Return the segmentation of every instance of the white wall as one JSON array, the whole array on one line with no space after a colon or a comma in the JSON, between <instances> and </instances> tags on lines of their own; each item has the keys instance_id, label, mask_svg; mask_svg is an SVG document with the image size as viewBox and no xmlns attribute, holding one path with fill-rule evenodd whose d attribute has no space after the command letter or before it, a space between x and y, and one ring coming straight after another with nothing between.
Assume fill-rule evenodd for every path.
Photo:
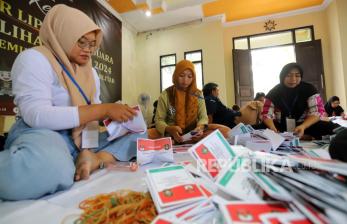
<instances>
[{"instance_id":1,"label":"white wall","mask_svg":"<svg viewBox=\"0 0 347 224\"><path fill-rule=\"evenodd\" d=\"M189 25L169 29L154 31L150 33L142 33L138 35L136 43L137 67L137 74L132 77L136 80L137 89L138 92L147 92L152 98L152 102L157 99L160 94L160 64L159 59L161 55L171 54L176 53L177 63L184 58L184 52L203 49L203 69L204 83L211 82L215 82L219 84L221 91L221 99L226 100L225 70L223 39L223 29L220 22L210 22L206 23L196 23ZM130 66L125 64L124 66ZM122 74L125 76L128 74Z\"/></svg>"}]
</instances>

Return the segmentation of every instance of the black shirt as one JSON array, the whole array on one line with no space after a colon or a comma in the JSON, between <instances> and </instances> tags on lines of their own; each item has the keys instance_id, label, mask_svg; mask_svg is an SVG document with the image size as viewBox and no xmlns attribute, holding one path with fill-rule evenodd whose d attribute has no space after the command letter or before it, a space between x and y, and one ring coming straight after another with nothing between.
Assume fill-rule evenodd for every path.
<instances>
[{"instance_id":1,"label":"black shirt","mask_svg":"<svg viewBox=\"0 0 347 224\"><path fill-rule=\"evenodd\" d=\"M240 116L238 111L235 111L227 107L222 103L218 97L211 96L207 96L206 98L205 96L205 101L207 112L208 115L212 115L213 119L213 123L225 125L231 128L235 127L234 119L235 121L235 116Z\"/></svg>"}]
</instances>

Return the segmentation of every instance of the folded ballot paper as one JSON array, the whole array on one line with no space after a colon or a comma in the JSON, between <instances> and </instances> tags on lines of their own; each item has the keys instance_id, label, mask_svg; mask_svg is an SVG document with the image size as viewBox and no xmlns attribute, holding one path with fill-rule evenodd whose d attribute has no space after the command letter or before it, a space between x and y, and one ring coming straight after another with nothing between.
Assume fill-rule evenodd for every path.
<instances>
[{"instance_id":1,"label":"folded ballot paper","mask_svg":"<svg viewBox=\"0 0 347 224\"><path fill-rule=\"evenodd\" d=\"M232 224L250 223L255 224L262 224L265 219L263 216L269 214L287 214L292 211L288 208L283 203L279 202L264 202L242 201L231 201L219 204L219 207L227 224ZM281 222L266 222L269 223L283 223Z\"/></svg>"},{"instance_id":2,"label":"folded ballot paper","mask_svg":"<svg viewBox=\"0 0 347 224\"><path fill-rule=\"evenodd\" d=\"M152 140L153 139L148 139L138 138L137 141L137 163L140 165L149 164L147 163L156 162L154 163L170 162L168 163L174 162L173 153L172 141L170 137L166 137L168 138L163 138Z\"/></svg>"},{"instance_id":3,"label":"folded ballot paper","mask_svg":"<svg viewBox=\"0 0 347 224\"><path fill-rule=\"evenodd\" d=\"M158 212L159 213L165 212L185 206L201 200L207 199L207 196L200 186L195 182L193 177L183 166L179 165L174 165L170 166L162 167L158 168L154 168L146 170L146 179L147 185L155 205Z\"/></svg>"},{"instance_id":4,"label":"folded ballot paper","mask_svg":"<svg viewBox=\"0 0 347 224\"><path fill-rule=\"evenodd\" d=\"M125 135L129 133L145 133L147 127L140 108L137 104L136 106L132 107L137 111L137 114L133 119L126 122L122 122L112 121L111 119L107 119L103 121L104 124L108 132L109 136L106 140L111 141L115 139Z\"/></svg>"}]
</instances>

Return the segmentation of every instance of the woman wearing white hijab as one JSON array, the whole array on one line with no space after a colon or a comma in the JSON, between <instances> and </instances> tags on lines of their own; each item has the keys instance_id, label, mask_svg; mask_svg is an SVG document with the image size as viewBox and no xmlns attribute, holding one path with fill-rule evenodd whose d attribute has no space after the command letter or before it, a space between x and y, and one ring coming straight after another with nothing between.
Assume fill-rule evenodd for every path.
<instances>
[{"instance_id":1,"label":"woman wearing white hijab","mask_svg":"<svg viewBox=\"0 0 347 224\"><path fill-rule=\"evenodd\" d=\"M12 69L13 89L16 104L19 108L21 117L12 128L6 141L4 149L0 154L0 199L15 200L32 199L70 187L75 180L87 179L92 171L102 167L106 163L112 163L117 160L127 161L136 155L136 139L147 135L134 134L125 136L112 142L107 142L107 133L98 133L98 121L107 118L121 122L127 121L136 115L136 111L126 105L118 104L99 104L100 86L98 77L91 63L91 55L100 45L102 38L102 31L89 17L79 10L60 4L55 6L47 13L40 30L40 35L43 45L23 52L17 57ZM85 137L94 132L94 139Z\"/></svg>"}]
</instances>

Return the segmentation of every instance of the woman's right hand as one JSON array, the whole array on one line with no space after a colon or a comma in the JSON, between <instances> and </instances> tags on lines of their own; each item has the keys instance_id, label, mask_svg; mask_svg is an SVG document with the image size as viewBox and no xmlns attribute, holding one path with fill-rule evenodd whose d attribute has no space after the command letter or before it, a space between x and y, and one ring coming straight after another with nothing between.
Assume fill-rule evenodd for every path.
<instances>
[{"instance_id":1,"label":"woman's right hand","mask_svg":"<svg viewBox=\"0 0 347 224\"><path fill-rule=\"evenodd\" d=\"M178 126L167 126L165 130L166 132L170 134L170 136L172 136L176 142L181 143L183 141L181 136L182 132L182 129Z\"/></svg>"},{"instance_id":2,"label":"woman's right hand","mask_svg":"<svg viewBox=\"0 0 347 224\"><path fill-rule=\"evenodd\" d=\"M127 105L116 103L108 103L110 104L105 104L107 105L106 110L107 117L108 117L113 120L119 122L127 122L128 120L132 120L135 115L136 117L137 112L136 110L132 108Z\"/></svg>"}]
</instances>

